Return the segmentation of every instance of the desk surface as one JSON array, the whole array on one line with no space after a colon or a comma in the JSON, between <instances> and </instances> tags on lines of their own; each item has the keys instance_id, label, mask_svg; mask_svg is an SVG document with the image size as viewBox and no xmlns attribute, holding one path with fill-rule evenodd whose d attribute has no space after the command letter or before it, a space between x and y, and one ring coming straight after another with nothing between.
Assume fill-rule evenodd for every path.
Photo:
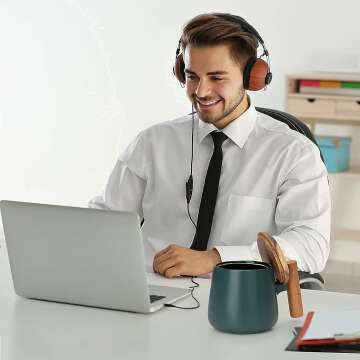
<instances>
[{"instance_id":1,"label":"desk surface","mask_svg":"<svg viewBox=\"0 0 360 360\"><path fill-rule=\"evenodd\" d=\"M128 360L151 359L161 360L166 359L237 359L241 358L258 359L263 358L292 359L338 359L340 354L300 353L283 351L292 337L291 329L302 324L303 319L291 319L288 312L286 292L278 295L279 309L279 320L272 330L265 333L250 335L241 335L221 333L212 328L207 319L207 306L210 283L209 279L199 279L200 287L195 292L201 303L201 308L197 310L183 310L166 308L153 314L146 315L24 299L14 294L4 242L0 241L0 335L2 339L2 360L81 359L91 360L124 359ZM360 308L360 295L312 291L303 291L304 312L320 309ZM191 285L190 280L184 279L168 280L152 275L151 279L160 284L172 284L185 287ZM193 305L191 297L177 303L186 306ZM354 358L359 358L359 354L346 354Z\"/></svg>"}]
</instances>

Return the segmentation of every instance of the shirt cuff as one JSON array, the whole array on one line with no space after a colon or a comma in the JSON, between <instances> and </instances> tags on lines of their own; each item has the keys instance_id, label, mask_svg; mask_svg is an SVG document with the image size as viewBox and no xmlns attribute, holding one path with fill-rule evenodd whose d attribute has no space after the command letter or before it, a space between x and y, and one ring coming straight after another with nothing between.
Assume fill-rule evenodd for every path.
<instances>
[{"instance_id":1,"label":"shirt cuff","mask_svg":"<svg viewBox=\"0 0 360 360\"><path fill-rule=\"evenodd\" d=\"M253 245L243 246L217 246L213 247L218 251L222 262L229 261L251 260L252 261L261 261L261 258L257 248L256 241Z\"/></svg>"}]
</instances>

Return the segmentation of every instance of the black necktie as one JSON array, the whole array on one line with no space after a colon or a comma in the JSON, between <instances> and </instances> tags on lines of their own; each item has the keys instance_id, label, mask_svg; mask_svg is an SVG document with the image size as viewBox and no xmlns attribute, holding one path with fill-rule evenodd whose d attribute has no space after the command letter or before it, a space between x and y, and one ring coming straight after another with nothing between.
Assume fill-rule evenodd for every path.
<instances>
[{"instance_id":1,"label":"black necktie","mask_svg":"<svg viewBox=\"0 0 360 360\"><path fill-rule=\"evenodd\" d=\"M216 201L218 191L218 187L221 171L223 154L222 151L222 144L227 137L224 133L215 131L211 133L214 144L214 148L211 160L210 160L206 176L201 200L197 222L197 229L191 247L194 250L206 250L209 237L211 230L212 223Z\"/></svg>"}]
</instances>

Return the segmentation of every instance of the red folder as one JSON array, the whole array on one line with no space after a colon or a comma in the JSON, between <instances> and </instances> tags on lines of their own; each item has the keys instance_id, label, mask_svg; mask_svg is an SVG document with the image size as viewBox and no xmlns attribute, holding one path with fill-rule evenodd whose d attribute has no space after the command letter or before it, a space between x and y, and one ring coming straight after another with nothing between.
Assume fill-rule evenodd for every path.
<instances>
[{"instance_id":1,"label":"red folder","mask_svg":"<svg viewBox=\"0 0 360 360\"><path fill-rule=\"evenodd\" d=\"M321 339L302 339L305 335L311 324L312 319L314 315L314 312L309 312L305 320L304 324L300 333L296 340L296 345L299 347L306 345L306 346L313 345L318 345L339 344L360 343L360 339L359 337L349 338L350 337L342 338L337 338L334 336L333 338Z\"/></svg>"}]
</instances>

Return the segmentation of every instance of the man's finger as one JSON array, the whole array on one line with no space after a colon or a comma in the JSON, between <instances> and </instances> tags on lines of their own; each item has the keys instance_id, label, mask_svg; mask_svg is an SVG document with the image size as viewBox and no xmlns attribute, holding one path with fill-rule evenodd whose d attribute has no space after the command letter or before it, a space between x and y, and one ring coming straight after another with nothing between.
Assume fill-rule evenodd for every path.
<instances>
[{"instance_id":1,"label":"man's finger","mask_svg":"<svg viewBox=\"0 0 360 360\"><path fill-rule=\"evenodd\" d=\"M154 257L153 266L155 272L159 272L159 264L171 258L171 254L169 252L170 249L169 248L166 252L164 248L164 252L163 253L158 255Z\"/></svg>"},{"instance_id":2,"label":"man's finger","mask_svg":"<svg viewBox=\"0 0 360 360\"><path fill-rule=\"evenodd\" d=\"M170 250L156 258L155 262L157 263L155 264L159 264L173 257L176 258L180 255L177 254L172 252L173 251L170 251Z\"/></svg>"},{"instance_id":3,"label":"man's finger","mask_svg":"<svg viewBox=\"0 0 360 360\"><path fill-rule=\"evenodd\" d=\"M155 259L169 251L172 245L169 245L162 250L157 253L154 257L154 259Z\"/></svg>"},{"instance_id":4,"label":"man's finger","mask_svg":"<svg viewBox=\"0 0 360 360\"><path fill-rule=\"evenodd\" d=\"M157 265L158 272L162 275L166 275L165 274L168 269L173 267L177 265L178 264L176 260L177 259L171 258L167 259L169 260L164 261L160 264Z\"/></svg>"},{"instance_id":5,"label":"man's finger","mask_svg":"<svg viewBox=\"0 0 360 360\"><path fill-rule=\"evenodd\" d=\"M178 264L179 265L176 265L167 269L164 273L164 276L168 278L172 278L177 277L181 275L183 275L182 272L182 266Z\"/></svg>"},{"instance_id":6,"label":"man's finger","mask_svg":"<svg viewBox=\"0 0 360 360\"><path fill-rule=\"evenodd\" d=\"M154 266L157 271L155 272L161 272L159 271L163 263L170 261L171 261L175 264L179 262L180 258L181 257L177 254L173 254L173 253L168 251L168 252L160 256L156 259L154 261Z\"/></svg>"}]
</instances>

